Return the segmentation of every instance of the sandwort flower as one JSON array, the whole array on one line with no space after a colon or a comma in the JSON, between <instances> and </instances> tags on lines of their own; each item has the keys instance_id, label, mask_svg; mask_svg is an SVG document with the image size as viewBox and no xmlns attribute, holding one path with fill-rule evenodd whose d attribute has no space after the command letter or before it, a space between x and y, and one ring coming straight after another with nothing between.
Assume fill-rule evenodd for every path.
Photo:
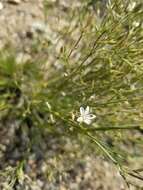
<instances>
[{"instance_id":1,"label":"sandwort flower","mask_svg":"<svg viewBox=\"0 0 143 190\"><path fill-rule=\"evenodd\" d=\"M83 107L80 107L80 115L77 119L78 122L81 123L87 123L85 124L90 125L91 124L93 119L97 117L95 115L90 113L90 109L88 105L85 110Z\"/></svg>"}]
</instances>

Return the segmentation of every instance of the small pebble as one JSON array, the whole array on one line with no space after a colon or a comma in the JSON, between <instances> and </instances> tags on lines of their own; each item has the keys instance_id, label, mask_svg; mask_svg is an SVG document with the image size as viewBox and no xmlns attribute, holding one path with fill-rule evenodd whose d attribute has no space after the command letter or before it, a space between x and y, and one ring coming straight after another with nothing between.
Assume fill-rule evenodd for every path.
<instances>
[{"instance_id":1,"label":"small pebble","mask_svg":"<svg viewBox=\"0 0 143 190\"><path fill-rule=\"evenodd\" d=\"M19 64L25 63L31 60L31 56L29 54L23 53L22 52L18 54L16 58L16 62Z\"/></svg>"},{"instance_id":2,"label":"small pebble","mask_svg":"<svg viewBox=\"0 0 143 190\"><path fill-rule=\"evenodd\" d=\"M22 2L21 1L21 0L8 0L8 3L14 4L16 5Z\"/></svg>"},{"instance_id":3,"label":"small pebble","mask_svg":"<svg viewBox=\"0 0 143 190\"><path fill-rule=\"evenodd\" d=\"M3 5L1 1L0 3L0 10L4 9L3 8Z\"/></svg>"}]
</instances>

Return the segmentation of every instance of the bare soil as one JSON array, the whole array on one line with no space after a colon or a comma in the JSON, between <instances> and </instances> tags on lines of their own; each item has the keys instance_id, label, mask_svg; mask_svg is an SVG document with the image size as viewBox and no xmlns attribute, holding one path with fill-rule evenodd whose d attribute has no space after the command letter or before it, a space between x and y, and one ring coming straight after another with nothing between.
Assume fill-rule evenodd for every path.
<instances>
[{"instance_id":1,"label":"bare soil","mask_svg":"<svg viewBox=\"0 0 143 190\"><path fill-rule=\"evenodd\" d=\"M61 140L57 138L51 137L47 139L43 140L41 147L35 145L28 158L28 163L25 172L30 179L25 180L22 184L16 184L14 189L27 190L99 190L126 190L128 189L125 183L112 163L102 157L96 156L96 154L85 154L75 142L71 142L69 139ZM26 60L31 58L31 50L35 36L33 35L41 35L45 33L44 28L45 18L43 2L42 0L22 0L17 3L13 3L7 0L1 0L2 7L0 11L0 49L6 48L10 46L14 48L17 54L18 60L21 59L21 54L24 54ZM0 132L0 168L3 169L9 165L14 166L21 158L22 153L23 155L25 144L23 143L28 141L28 137L25 137L24 134L16 135L17 128L15 123L9 126L9 129L1 129ZM56 26L59 30L57 18L59 14L63 18L62 23L65 27L66 23L65 16L65 10L72 6L71 1L66 1L58 0L58 7L53 12L49 11L49 15L48 20L46 17L46 22L48 22L48 29L46 28L46 34L49 35L49 39L54 39L57 34L55 30ZM0 178L0 189L5 189L3 183L6 183L7 179ZM131 190L139 189L131 186ZM55 1L50 1L54 3Z\"/></svg>"}]
</instances>

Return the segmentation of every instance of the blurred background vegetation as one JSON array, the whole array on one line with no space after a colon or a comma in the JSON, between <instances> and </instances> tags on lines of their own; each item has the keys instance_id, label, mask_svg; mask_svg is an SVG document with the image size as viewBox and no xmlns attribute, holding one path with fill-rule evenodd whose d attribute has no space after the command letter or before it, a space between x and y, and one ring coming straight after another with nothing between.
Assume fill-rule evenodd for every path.
<instances>
[{"instance_id":1,"label":"blurred background vegetation","mask_svg":"<svg viewBox=\"0 0 143 190\"><path fill-rule=\"evenodd\" d=\"M31 49L32 59L26 61L22 60L18 62L15 55L15 51L8 47L4 48L1 52L0 59L0 125L2 138L9 138L9 142L5 149L1 148L4 153L0 166L2 179L4 179L2 189L18 189L17 185L22 184L26 184L25 179L28 179L32 185L32 180L28 177L26 168L29 160L35 153L37 161L44 159L44 153L51 154L50 146L50 142L52 142L53 159L66 160L66 167L70 166L69 152L75 152L75 159L82 159L76 155L82 150L81 155L93 154L102 159L106 159L115 165L126 183L124 189L127 189L129 185L136 186L136 189L141 189L142 186L137 185L139 179L139 184L143 184L142 170L143 158L142 150L143 148L143 141L142 137L143 131L143 52L143 6L142 1L124 0L99 1L93 0L85 0L80 2L75 3L73 7L64 7L63 16L67 15L67 20L63 24L59 19L53 27L56 33L52 33L47 37L47 30L46 25L35 25L38 34L32 43ZM96 118L90 126L78 123L77 119L80 115L79 109L82 105L85 109L88 105L96 116ZM47 15L52 14L59 8L59 1L50 2L45 0L44 7L45 23L49 20ZM45 180L51 180L58 168L48 167ZM74 145L66 150L62 147L72 141ZM129 176L135 177L135 182L130 181ZM54 190L53 186L48 188ZM96 186L90 189L97 189Z\"/></svg>"}]
</instances>

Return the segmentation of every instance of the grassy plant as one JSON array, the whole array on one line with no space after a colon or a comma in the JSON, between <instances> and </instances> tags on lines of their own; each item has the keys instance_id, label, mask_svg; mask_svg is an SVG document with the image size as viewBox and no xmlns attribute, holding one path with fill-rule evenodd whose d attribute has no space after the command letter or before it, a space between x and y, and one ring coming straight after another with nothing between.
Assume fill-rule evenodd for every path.
<instances>
[{"instance_id":1,"label":"grassy plant","mask_svg":"<svg viewBox=\"0 0 143 190\"><path fill-rule=\"evenodd\" d=\"M73 15L76 17L76 25L70 28L64 28L60 37L66 39L66 43L62 47L57 59L60 69L47 68L46 62L42 63L38 60L19 64L16 63L14 56L8 55L2 52L0 59L0 118L2 127L6 127L6 123L17 121L19 122L19 128L26 125L31 130L32 136L31 141L27 146L26 157L29 149L37 140L38 137L41 142L41 134L52 134L60 136L67 136L70 138L75 138L79 140L88 138L116 165L125 180L128 174L143 180L139 177L139 173L135 174L135 172L124 167L128 162L127 157L130 156L135 158L142 155L135 154L133 148L122 150L121 147L126 143L130 148L133 142L142 149L142 143L143 107L142 103L143 97L143 66L142 62L143 48L143 39L142 20L143 14L142 7L142 3L138 1L134 7L129 7L133 1L126 1L119 0L115 1L109 1L105 6L104 14L98 9L99 15L95 14L96 2L92 1L85 1L81 7L79 12L75 10L68 13L72 23ZM81 106L85 107L88 106L92 109L92 113L96 115L96 118L90 126L83 123L78 123L76 119L80 116L79 110ZM76 30L78 34L75 39L73 37Z\"/></svg>"}]
</instances>

